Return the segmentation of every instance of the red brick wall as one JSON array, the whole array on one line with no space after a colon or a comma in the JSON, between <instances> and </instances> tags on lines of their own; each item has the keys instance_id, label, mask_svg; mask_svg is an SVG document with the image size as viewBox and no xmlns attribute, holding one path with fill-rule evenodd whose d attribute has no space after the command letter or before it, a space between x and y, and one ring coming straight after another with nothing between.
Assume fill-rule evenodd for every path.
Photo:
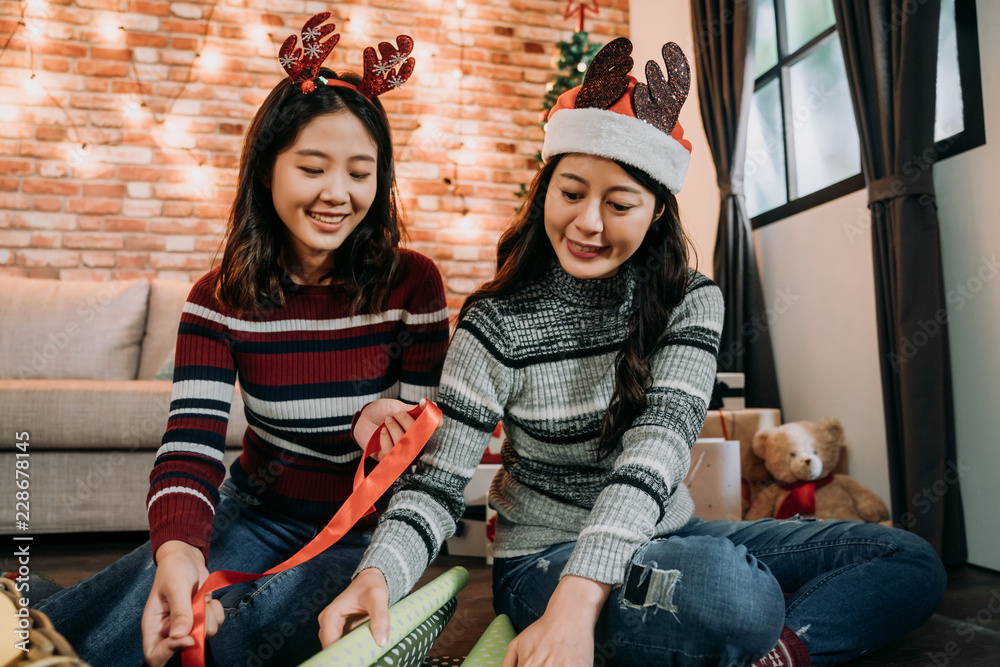
<instances>
[{"instance_id":1,"label":"red brick wall","mask_svg":"<svg viewBox=\"0 0 1000 667\"><path fill-rule=\"evenodd\" d=\"M343 37L327 65L360 70L362 48L407 32L416 39L417 70L407 86L382 98L393 122L400 187L403 194L412 246L434 258L445 276L452 305L492 274L495 241L514 210L518 183L530 181L542 135L537 123L543 93L552 73L556 42L570 37L575 23L562 17L565 0L468 0L460 13L454 0L355 0L328 4L290 0L224 0L186 3L131 0L0 0L0 83L0 273L62 279L104 279L141 276L194 279L212 266L234 190L242 135L262 99L283 74L276 60L278 45L316 11L329 9ZM586 17L593 39L603 42L628 33L628 0L599 0L600 15Z\"/></svg>"}]
</instances>

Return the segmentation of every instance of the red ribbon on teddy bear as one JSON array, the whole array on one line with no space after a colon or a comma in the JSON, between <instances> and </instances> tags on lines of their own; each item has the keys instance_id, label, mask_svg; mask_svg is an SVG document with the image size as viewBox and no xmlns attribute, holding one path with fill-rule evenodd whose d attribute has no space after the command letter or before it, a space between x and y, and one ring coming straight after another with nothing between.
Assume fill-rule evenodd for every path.
<instances>
[{"instance_id":1,"label":"red ribbon on teddy bear","mask_svg":"<svg viewBox=\"0 0 1000 667\"><path fill-rule=\"evenodd\" d=\"M808 481L801 481L791 484L778 484L782 488L790 491L788 495L782 502L775 515L775 519L787 519L799 514L815 514L815 495L816 489L828 485L833 479L833 473L820 479Z\"/></svg>"}]
</instances>

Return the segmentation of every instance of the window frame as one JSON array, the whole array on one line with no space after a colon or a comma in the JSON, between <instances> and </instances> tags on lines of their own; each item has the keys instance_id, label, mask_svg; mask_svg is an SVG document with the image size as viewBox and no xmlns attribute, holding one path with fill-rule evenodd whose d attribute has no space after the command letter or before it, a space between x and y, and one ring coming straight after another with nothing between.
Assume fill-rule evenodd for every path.
<instances>
[{"instance_id":1,"label":"window frame","mask_svg":"<svg viewBox=\"0 0 1000 667\"><path fill-rule=\"evenodd\" d=\"M978 24L975 0L955 0L956 38L963 103L963 131L935 143L936 162L986 144L978 33ZM787 53L787 26L785 18L785 0L775 0L776 35L778 48L778 59L776 64L754 80L754 93L778 78L784 148L786 196L797 189L794 147L794 121L791 100L790 68L795 64L823 46L832 34L839 39L836 23L825 29L792 53ZM812 193L794 198L788 197L786 203L753 216L750 221L752 229L756 229L865 188L864 170L859 169L858 173ZM751 49L756 41L752 37L749 41Z\"/></svg>"}]
</instances>

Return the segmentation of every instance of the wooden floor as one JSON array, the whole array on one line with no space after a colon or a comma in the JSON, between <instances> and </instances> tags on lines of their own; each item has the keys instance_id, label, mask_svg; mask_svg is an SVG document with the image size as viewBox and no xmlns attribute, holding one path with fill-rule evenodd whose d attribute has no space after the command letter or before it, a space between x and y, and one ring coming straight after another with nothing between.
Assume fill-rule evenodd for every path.
<instances>
[{"instance_id":1,"label":"wooden floor","mask_svg":"<svg viewBox=\"0 0 1000 667\"><path fill-rule=\"evenodd\" d=\"M893 645L849 664L891 667L1000 667L1000 573L972 566L949 568L948 590L938 612L922 627L907 635ZM63 586L71 585L101 569L143 542L146 537L136 534L118 534L107 536L64 536L57 539L39 535L32 547L31 567L33 571L47 575ZM493 618L490 568L479 558L441 556L426 572L420 583L428 581L457 564L470 571L470 583L459 595L457 611L432 650L431 656L465 656ZM14 569L8 557L1 564L4 570Z\"/></svg>"}]
</instances>

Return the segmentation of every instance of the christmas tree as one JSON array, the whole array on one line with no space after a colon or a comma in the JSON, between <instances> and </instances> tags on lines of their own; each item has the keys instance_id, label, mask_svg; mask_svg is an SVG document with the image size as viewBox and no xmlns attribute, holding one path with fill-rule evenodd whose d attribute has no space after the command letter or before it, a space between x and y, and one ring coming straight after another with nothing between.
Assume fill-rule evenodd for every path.
<instances>
[{"instance_id":1,"label":"christmas tree","mask_svg":"<svg viewBox=\"0 0 1000 667\"><path fill-rule=\"evenodd\" d=\"M554 107L559 96L566 91L582 84L587 68L597 53L602 48L602 44L589 41L589 33L585 31L578 31L572 37L570 41L562 41L557 44L559 51L558 59L555 64L557 71L552 80L547 84L543 104L543 109L540 115L540 125L544 128L550 110ZM522 183L518 192L518 197L523 197L527 191L526 185ZM542 158L539 150L534 156L537 163L541 166Z\"/></svg>"}]
</instances>

